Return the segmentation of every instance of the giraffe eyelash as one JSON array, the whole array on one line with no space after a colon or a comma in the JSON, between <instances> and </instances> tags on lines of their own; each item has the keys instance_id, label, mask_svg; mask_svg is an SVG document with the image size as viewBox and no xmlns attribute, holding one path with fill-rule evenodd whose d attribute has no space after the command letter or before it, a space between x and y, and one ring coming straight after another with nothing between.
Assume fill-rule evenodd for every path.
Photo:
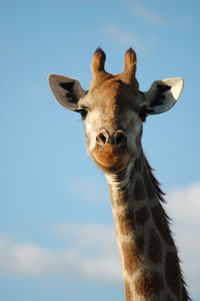
<instances>
[{"instance_id":1,"label":"giraffe eyelash","mask_svg":"<svg viewBox=\"0 0 200 301\"><path fill-rule=\"evenodd\" d=\"M74 111L77 112L81 114L82 120L84 120L86 118L87 114L87 110L82 108L83 109L78 109Z\"/></svg>"}]
</instances>

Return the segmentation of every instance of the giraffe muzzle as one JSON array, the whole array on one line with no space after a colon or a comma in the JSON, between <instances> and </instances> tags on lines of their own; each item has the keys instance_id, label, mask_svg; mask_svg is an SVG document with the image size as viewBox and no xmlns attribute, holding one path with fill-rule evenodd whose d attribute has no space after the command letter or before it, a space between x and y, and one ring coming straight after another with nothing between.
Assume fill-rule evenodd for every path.
<instances>
[{"instance_id":1,"label":"giraffe muzzle","mask_svg":"<svg viewBox=\"0 0 200 301\"><path fill-rule=\"evenodd\" d=\"M115 148L120 149L127 147L127 137L124 132L125 131L119 130L115 131L111 133L108 130L102 129L99 133L96 138L96 141L98 145L104 147L107 145L113 145Z\"/></svg>"}]
</instances>

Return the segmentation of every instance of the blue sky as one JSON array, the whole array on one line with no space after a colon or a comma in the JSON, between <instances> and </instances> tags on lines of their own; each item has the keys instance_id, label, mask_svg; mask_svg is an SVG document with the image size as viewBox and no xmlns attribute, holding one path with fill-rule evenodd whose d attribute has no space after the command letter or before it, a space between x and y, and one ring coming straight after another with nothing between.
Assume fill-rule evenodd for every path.
<instances>
[{"instance_id":1,"label":"blue sky","mask_svg":"<svg viewBox=\"0 0 200 301\"><path fill-rule=\"evenodd\" d=\"M48 87L46 79L48 73L56 73L78 78L86 90L91 78L90 68L92 52L100 45L107 54L106 69L112 73L122 72L124 51L131 46L137 51L138 59L137 77L140 83L140 89L146 91L154 80L179 76L185 78L185 87L180 99L174 108L165 114L149 117L144 127L143 146L151 165L156 169L156 175L166 191L169 202L166 207L174 221L172 225L183 263L183 268L194 301L200 300L200 290L198 282L200 275L200 242L198 241L200 226L199 218L200 214L199 141L199 120L200 104L198 95L199 81L200 25L199 19L200 5L199 1L174 0L162 1L139 1L119 0L103 1L89 0L82 1L46 0L8 1L0 1L0 49L1 71L0 126L1 140L0 199L1 203L0 218L0 299L4 301L77 300L124 300L119 258L114 236L112 216L107 189L104 176L87 156L82 124L78 115L65 110L56 103Z\"/></svg>"}]
</instances>

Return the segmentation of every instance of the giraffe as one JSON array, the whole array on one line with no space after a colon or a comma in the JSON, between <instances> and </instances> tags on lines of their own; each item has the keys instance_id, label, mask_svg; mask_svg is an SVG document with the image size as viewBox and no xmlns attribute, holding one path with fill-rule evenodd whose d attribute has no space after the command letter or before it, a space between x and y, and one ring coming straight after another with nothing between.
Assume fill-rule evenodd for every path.
<instances>
[{"instance_id":1,"label":"giraffe","mask_svg":"<svg viewBox=\"0 0 200 301\"><path fill-rule=\"evenodd\" d=\"M155 81L147 92L141 92L136 77L136 65L137 61L135 51L131 48L126 51L124 59L124 72L114 75L105 71L105 65L106 55L102 49L98 48L93 55L91 68L92 72L92 78L88 92L84 90L76 79L53 74L48 75L49 85L55 97L61 105L70 110L81 114L84 125L87 149L89 155L104 173L109 187L117 241L120 250L126 301L183 301L190 300L182 274L178 253L169 226L169 219L163 208L164 195L144 154L141 142L143 123L148 115L160 114L170 109L176 102L183 88L183 78L171 78Z\"/></svg>"}]
</instances>

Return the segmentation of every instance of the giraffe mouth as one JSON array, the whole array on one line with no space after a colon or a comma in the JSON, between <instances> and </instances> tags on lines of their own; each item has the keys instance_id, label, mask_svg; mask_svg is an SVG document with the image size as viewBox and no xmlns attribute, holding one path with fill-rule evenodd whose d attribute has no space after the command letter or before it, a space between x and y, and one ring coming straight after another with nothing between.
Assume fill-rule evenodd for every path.
<instances>
[{"instance_id":1,"label":"giraffe mouth","mask_svg":"<svg viewBox=\"0 0 200 301\"><path fill-rule=\"evenodd\" d=\"M125 168L128 163L129 163L130 159L130 155L128 152L127 146L118 147L112 144L108 144L102 147L97 144L94 149L92 153L92 156L97 166L105 172L118 172Z\"/></svg>"}]
</instances>

